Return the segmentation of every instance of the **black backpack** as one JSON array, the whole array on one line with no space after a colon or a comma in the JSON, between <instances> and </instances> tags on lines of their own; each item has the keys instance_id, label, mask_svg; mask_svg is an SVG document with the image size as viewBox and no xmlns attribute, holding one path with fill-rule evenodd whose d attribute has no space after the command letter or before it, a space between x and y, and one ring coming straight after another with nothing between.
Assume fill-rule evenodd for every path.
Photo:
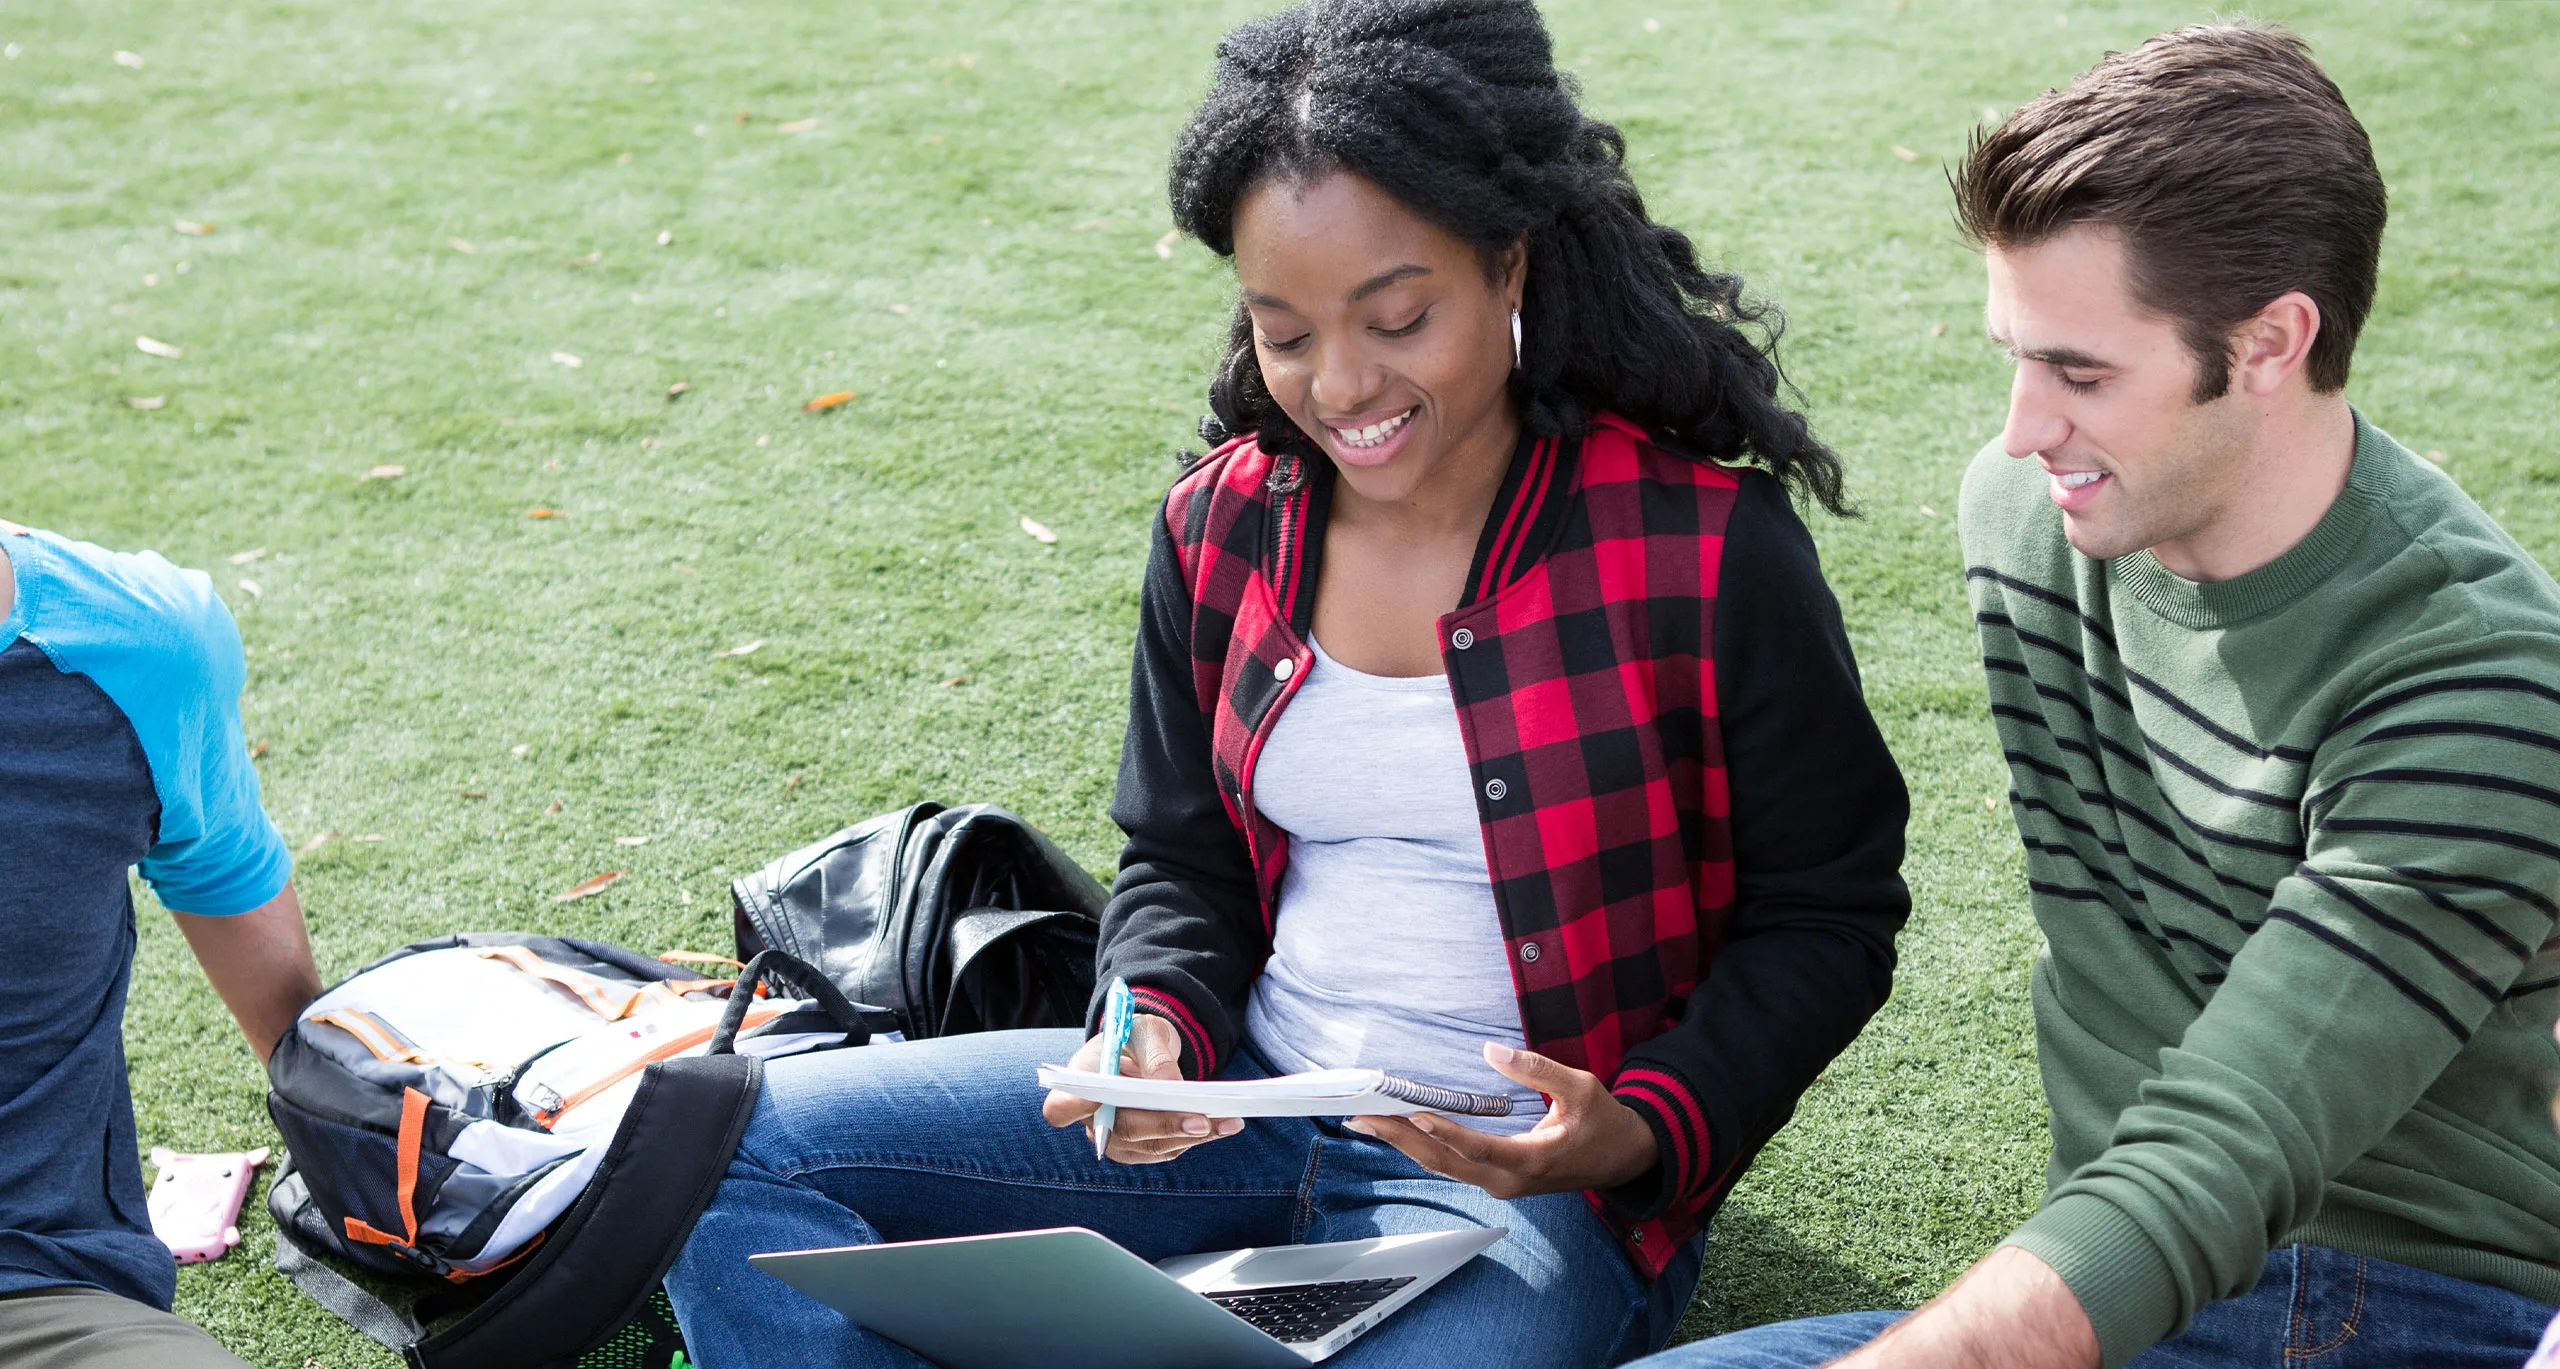
<instances>
[{"instance_id":1,"label":"black backpack","mask_svg":"<svg viewBox=\"0 0 2560 1369\"><path fill-rule=\"evenodd\" d=\"M735 990L620 948L561 939L490 933L420 944L535 943L640 977L652 975L727 997L716 1049L648 1063L603 1156L575 1202L515 1264L457 1286L421 1265L407 1277L432 1284L404 1311L340 1272L335 1263L387 1268L335 1229L357 1205L356 1182L286 1161L267 1197L279 1227L275 1265L309 1295L418 1369L655 1369L686 1362L660 1282L733 1155L760 1084L761 1058L728 1052L743 1018L766 1015L754 986L802 1003L751 1032L842 1030L849 1046L876 1034L914 1038L1007 1027L1081 1025L1092 986L1095 937L1105 891L1042 834L1000 808L922 803L840 831L734 883L740 973ZM292 1100L310 1093L310 1053L278 1053L270 1102L280 1121L308 1110ZM401 1089L386 1089L379 1130L396 1131Z\"/></svg>"},{"instance_id":2,"label":"black backpack","mask_svg":"<svg viewBox=\"0 0 2560 1369\"><path fill-rule=\"evenodd\" d=\"M817 968L843 996L864 1007L873 1029L913 1039L995 1029L1082 1025L1093 992L1096 939L1107 891L1036 828L994 804L950 807L928 801L848 827L734 882L732 887L737 953L743 961L772 948ZM814 988L786 969L777 980L795 992Z\"/></svg>"}]
</instances>

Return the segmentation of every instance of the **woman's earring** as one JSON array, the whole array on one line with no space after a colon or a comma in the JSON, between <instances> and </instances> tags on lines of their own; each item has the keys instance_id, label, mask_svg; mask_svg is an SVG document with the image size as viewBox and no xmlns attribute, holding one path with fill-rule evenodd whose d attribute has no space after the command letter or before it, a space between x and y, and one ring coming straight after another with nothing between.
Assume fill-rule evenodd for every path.
<instances>
[{"instance_id":1,"label":"woman's earring","mask_svg":"<svg viewBox=\"0 0 2560 1369\"><path fill-rule=\"evenodd\" d=\"M1522 329L1521 316L1518 310L1513 309L1510 316L1510 325L1514 356L1514 372L1522 370Z\"/></svg>"}]
</instances>

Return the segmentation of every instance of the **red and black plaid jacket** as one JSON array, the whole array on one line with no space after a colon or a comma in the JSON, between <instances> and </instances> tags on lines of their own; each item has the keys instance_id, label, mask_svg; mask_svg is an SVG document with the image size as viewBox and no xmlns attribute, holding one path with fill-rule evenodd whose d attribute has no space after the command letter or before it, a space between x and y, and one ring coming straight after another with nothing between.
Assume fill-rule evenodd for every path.
<instances>
[{"instance_id":1,"label":"red and black plaid jacket","mask_svg":"<svg viewBox=\"0 0 2560 1369\"><path fill-rule=\"evenodd\" d=\"M1858 691L1844 635L1803 528L1771 479L1665 452L1623 421L1605 415L1585 438L1524 440L1492 508L1460 606L1437 624L1481 815L1488 868L1530 1050L1601 1076L1656 1132L1658 1172L1591 1198L1639 1267L1656 1274L1704 1222L1807 1085L1884 1000L1907 897L1898 875L1906 797ZM1240 1036L1249 986L1268 957L1289 839L1253 803L1255 762L1304 673L1332 474L1330 463L1263 451L1248 439L1222 447L1187 472L1167 497L1144 597L1130 723L1114 814L1131 839L1103 928L1102 980L1125 975L1143 1006L1175 1024L1193 1076L1215 1072ZM1746 499L1756 516L1753 661L1755 798L1772 821L1736 823L1719 702L1719 581L1733 578L1727 524ZM1736 851L1736 831L1749 832L1774 858Z\"/></svg>"}]
</instances>

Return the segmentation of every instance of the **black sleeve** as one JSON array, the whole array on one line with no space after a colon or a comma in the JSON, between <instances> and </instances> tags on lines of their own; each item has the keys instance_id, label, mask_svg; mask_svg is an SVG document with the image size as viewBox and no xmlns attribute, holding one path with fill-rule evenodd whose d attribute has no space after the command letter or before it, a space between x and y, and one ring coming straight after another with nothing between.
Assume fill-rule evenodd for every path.
<instances>
[{"instance_id":1,"label":"black sleeve","mask_svg":"<svg viewBox=\"0 0 2560 1369\"><path fill-rule=\"evenodd\" d=\"M1158 516L1145 579L1132 679L1129 721L1111 813L1128 838L1101 928L1095 999L1088 1013L1089 1031L1098 1020L1103 993L1114 976L1127 978L1142 1008L1172 1020L1184 1041L1183 1068L1200 1078L1228 1060L1241 1031L1246 992L1266 950L1254 874L1242 837L1227 814L1214 779L1207 721L1193 684L1189 594L1164 517Z\"/></svg>"},{"instance_id":2,"label":"black sleeve","mask_svg":"<svg viewBox=\"0 0 2560 1369\"><path fill-rule=\"evenodd\" d=\"M1674 1028L1629 1052L1625 1065L1671 1074L1685 1085L1705 1117L1707 1141L1684 1167L1654 1090L1621 1093L1655 1129L1663 1163L1655 1172L1602 1195L1621 1216L1647 1220L1702 1190L1725 1187L1791 1116L1798 1098L1886 1000L1895 963L1895 937L1910 913L1909 892L1900 875L1909 802L1903 779L1865 703L1837 602L1824 580L1812 538L1776 480L1756 470L1747 475L1725 531L1713 633L1717 697L1729 793L1737 892L1727 938Z\"/></svg>"}]
</instances>

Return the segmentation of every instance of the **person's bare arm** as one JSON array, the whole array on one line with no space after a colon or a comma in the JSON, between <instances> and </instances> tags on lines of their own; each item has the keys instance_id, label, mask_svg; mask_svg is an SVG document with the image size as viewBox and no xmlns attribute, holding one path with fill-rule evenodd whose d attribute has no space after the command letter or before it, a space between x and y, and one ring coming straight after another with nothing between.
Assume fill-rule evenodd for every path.
<instances>
[{"instance_id":1,"label":"person's bare arm","mask_svg":"<svg viewBox=\"0 0 2560 1369\"><path fill-rule=\"evenodd\" d=\"M274 899L251 911L234 916L201 916L172 911L173 917L217 993L234 1016L263 1066L274 1046L321 990L295 888L289 883Z\"/></svg>"},{"instance_id":2,"label":"person's bare arm","mask_svg":"<svg viewBox=\"0 0 2560 1369\"><path fill-rule=\"evenodd\" d=\"M1980 1261L1939 1296L1862 1349L1832 1363L1832 1369L2080 1369L2096 1369L2101 1350L2093 1326L2072 1291L2049 1265L2027 1250L2005 1245Z\"/></svg>"}]
</instances>

